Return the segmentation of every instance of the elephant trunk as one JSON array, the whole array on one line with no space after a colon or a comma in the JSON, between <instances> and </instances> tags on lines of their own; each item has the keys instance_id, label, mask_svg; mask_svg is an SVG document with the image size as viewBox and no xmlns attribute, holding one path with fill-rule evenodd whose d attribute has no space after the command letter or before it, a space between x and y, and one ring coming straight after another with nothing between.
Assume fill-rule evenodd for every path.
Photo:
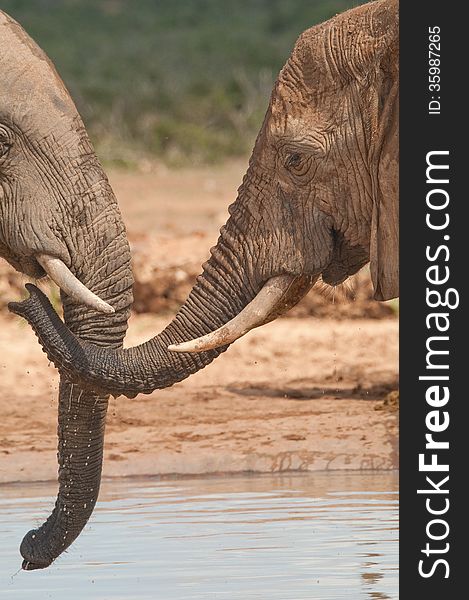
<instances>
[{"instance_id":1,"label":"elephant trunk","mask_svg":"<svg viewBox=\"0 0 469 600\"><path fill-rule=\"evenodd\" d=\"M102 467L105 421L108 403L108 396L95 397L76 386L62 380L60 386L58 425L59 492L53 511L43 525L27 533L20 546L20 551L23 558L23 569L30 570L48 567L77 538L91 515L98 497Z\"/></svg>"},{"instance_id":2,"label":"elephant trunk","mask_svg":"<svg viewBox=\"0 0 469 600\"><path fill-rule=\"evenodd\" d=\"M59 491L53 512L42 526L26 534L19 549L23 557L23 569L30 570L47 567L76 539L92 514L99 492L103 459L105 421L109 395L96 393L69 382L62 374L59 389L58 434ZM72 269L79 280L95 293L111 304L116 312L104 315L76 303L62 292L65 322L72 332L96 346L116 348L121 346L127 327L127 322L132 301L132 275L130 265L130 253L123 224L115 203L115 199L107 181L103 181L104 188L99 186L97 203L101 214L108 213L106 232L99 235L92 229L83 228L74 241L74 262ZM94 268L90 269L79 257L92 262Z\"/></svg>"}]
</instances>

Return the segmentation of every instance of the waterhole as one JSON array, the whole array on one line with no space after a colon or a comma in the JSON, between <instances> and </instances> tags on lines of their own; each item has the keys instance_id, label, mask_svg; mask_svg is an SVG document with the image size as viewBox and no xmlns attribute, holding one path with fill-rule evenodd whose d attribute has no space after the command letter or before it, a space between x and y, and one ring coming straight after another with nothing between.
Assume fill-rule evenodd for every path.
<instances>
[{"instance_id":1,"label":"waterhole","mask_svg":"<svg viewBox=\"0 0 469 600\"><path fill-rule=\"evenodd\" d=\"M398 505L396 473L326 472L285 475L247 476L162 480L148 478L104 481L94 515L82 534L69 550L48 569L14 574L21 564L18 548L24 533L44 520L54 505L56 485L51 483L0 485L0 597L21 600L148 600L247 600L398 599Z\"/></svg>"}]
</instances>

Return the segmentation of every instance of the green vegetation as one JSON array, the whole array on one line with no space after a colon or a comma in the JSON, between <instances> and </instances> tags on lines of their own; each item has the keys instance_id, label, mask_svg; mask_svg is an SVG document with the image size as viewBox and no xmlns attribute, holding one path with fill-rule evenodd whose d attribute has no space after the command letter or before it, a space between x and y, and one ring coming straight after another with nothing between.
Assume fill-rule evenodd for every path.
<instances>
[{"instance_id":1,"label":"green vegetation","mask_svg":"<svg viewBox=\"0 0 469 600\"><path fill-rule=\"evenodd\" d=\"M172 164L212 162L249 151L266 109L273 81L288 56L297 37L303 30L357 3L352 0L0 0L0 7L19 21L52 59L74 98L101 157L106 161L132 166L144 157L157 156Z\"/></svg>"}]
</instances>

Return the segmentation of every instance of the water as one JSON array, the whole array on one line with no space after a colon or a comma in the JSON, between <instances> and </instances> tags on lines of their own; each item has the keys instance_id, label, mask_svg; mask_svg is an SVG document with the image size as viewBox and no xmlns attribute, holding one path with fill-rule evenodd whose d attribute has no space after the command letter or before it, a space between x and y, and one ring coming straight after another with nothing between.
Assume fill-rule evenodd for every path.
<instances>
[{"instance_id":1,"label":"water","mask_svg":"<svg viewBox=\"0 0 469 600\"><path fill-rule=\"evenodd\" d=\"M224 599L229 600L398 599L398 518L397 475L393 473L356 473L332 472L288 475L228 477L172 480L132 479L104 482L99 504L90 523L69 551L47 570L15 573L20 565L18 547L24 533L44 518L53 504L55 484L21 484L0 486L0 598L27 600L57 599L64 600L197 600Z\"/></svg>"}]
</instances>

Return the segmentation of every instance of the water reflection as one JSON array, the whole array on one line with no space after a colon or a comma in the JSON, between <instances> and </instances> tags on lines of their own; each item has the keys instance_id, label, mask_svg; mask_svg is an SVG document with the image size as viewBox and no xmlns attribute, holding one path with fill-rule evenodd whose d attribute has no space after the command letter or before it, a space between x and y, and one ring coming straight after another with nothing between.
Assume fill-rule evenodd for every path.
<instances>
[{"instance_id":1,"label":"water reflection","mask_svg":"<svg viewBox=\"0 0 469 600\"><path fill-rule=\"evenodd\" d=\"M10 579L19 566L18 546L24 532L46 515L53 502L55 486L45 484L0 486L0 598L28 600L55 599L123 599L205 600L209 598L279 600L363 598L397 599L397 475L392 473L346 473L334 472L268 476L203 478L187 480L132 479L104 482L100 502L91 523L69 552L46 571L22 572Z\"/></svg>"}]
</instances>

